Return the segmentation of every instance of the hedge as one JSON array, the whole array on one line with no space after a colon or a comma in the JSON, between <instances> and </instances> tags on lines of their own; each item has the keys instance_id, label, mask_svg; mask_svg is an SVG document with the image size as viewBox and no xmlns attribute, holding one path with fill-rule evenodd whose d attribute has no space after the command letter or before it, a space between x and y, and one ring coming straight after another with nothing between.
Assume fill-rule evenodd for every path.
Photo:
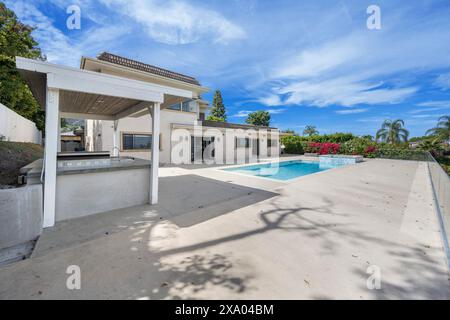
<instances>
[{"instance_id":1,"label":"hedge","mask_svg":"<svg viewBox=\"0 0 450 320\"><path fill-rule=\"evenodd\" d=\"M364 155L364 157L371 158L384 158L409 160L428 161L428 153L423 151L409 149L408 144L404 143L395 145L383 143L377 143L365 138L355 137L342 143L326 142L305 141L305 138L310 138L312 137L289 136L281 137L281 142L285 147L284 151L288 154L303 154L306 152L310 153L327 154ZM329 136L337 136L337 134Z\"/></svg>"}]
</instances>

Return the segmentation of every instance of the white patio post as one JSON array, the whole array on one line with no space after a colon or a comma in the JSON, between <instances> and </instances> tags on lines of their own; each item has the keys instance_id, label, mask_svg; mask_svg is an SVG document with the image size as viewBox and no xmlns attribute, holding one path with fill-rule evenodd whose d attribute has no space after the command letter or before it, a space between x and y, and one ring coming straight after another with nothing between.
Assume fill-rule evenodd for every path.
<instances>
[{"instance_id":1,"label":"white patio post","mask_svg":"<svg viewBox=\"0 0 450 320\"><path fill-rule=\"evenodd\" d=\"M159 153L159 145L160 123L160 103L154 102L152 109L150 106L149 108L152 119L152 135L151 158L150 185L150 204L154 204L158 203L158 183Z\"/></svg>"},{"instance_id":2,"label":"white patio post","mask_svg":"<svg viewBox=\"0 0 450 320\"><path fill-rule=\"evenodd\" d=\"M47 88L46 102L45 143L45 151L44 168L45 172L44 191L44 208L43 227L52 227L55 223L56 191L57 152L58 146L58 131L59 109L59 90L57 89Z\"/></svg>"},{"instance_id":3,"label":"white patio post","mask_svg":"<svg viewBox=\"0 0 450 320\"><path fill-rule=\"evenodd\" d=\"M58 138L57 149L58 147L57 151L60 152L61 152L62 141L61 138L61 119L62 119L59 112L58 113Z\"/></svg>"},{"instance_id":4,"label":"white patio post","mask_svg":"<svg viewBox=\"0 0 450 320\"><path fill-rule=\"evenodd\" d=\"M119 120L114 120L113 123L114 132L113 135L113 156L118 156L119 154L119 150L117 144L117 132Z\"/></svg>"}]
</instances>

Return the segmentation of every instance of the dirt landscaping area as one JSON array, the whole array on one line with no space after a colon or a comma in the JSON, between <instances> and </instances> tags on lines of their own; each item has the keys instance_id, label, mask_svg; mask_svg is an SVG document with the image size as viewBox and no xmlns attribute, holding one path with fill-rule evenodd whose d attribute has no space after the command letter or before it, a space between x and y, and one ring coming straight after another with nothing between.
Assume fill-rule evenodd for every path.
<instances>
[{"instance_id":1,"label":"dirt landscaping area","mask_svg":"<svg viewBox=\"0 0 450 320\"><path fill-rule=\"evenodd\" d=\"M20 168L21 168L43 156L43 148L39 145L31 143L10 142L0 141L0 189L17 186L18 182L17 180Z\"/></svg>"}]
</instances>

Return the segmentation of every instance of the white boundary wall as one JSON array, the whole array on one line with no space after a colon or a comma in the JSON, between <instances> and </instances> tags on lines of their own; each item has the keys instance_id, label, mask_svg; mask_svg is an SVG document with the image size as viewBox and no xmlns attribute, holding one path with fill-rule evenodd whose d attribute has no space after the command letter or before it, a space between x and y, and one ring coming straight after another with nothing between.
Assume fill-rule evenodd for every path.
<instances>
[{"instance_id":1,"label":"white boundary wall","mask_svg":"<svg viewBox=\"0 0 450 320\"><path fill-rule=\"evenodd\" d=\"M36 127L35 123L21 116L2 104L0 104L0 139L2 135L5 141L23 142L27 142L39 144L41 143L41 133Z\"/></svg>"}]
</instances>

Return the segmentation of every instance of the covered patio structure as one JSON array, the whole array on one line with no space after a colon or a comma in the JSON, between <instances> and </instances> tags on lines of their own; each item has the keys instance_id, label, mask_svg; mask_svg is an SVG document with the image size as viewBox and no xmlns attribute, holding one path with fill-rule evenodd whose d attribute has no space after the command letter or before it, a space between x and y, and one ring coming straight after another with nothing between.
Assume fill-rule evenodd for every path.
<instances>
[{"instance_id":1,"label":"covered patio structure","mask_svg":"<svg viewBox=\"0 0 450 320\"><path fill-rule=\"evenodd\" d=\"M57 172L58 167L57 158L60 145L59 137L61 118L68 118L89 119L117 121L122 118L144 111L150 112L151 116L152 137L151 156L150 181L148 200L150 204L156 204L158 200L159 136L160 126L160 109L166 105L165 101L173 101L193 98L191 91L129 79L121 77L57 65L42 61L16 57L16 64L17 68L29 86L36 99L45 110L46 115L45 130L45 146L43 164L44 190L43 221L43 227L50 227L55 224L56 206Z\"/></svg>"}]
</instances>

